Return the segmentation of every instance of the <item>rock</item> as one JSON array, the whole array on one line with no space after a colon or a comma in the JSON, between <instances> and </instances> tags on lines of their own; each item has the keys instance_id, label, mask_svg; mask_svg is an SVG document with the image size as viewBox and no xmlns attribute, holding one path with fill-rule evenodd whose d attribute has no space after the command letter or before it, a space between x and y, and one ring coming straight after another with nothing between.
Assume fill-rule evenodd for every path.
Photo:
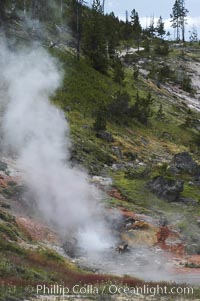
<instances>
[{"instance_id":1,"label":"rock","mask_svg":"<svg viewBox=\"0 0 200 301\"><path fill-rule=\"evenodd\" d=\"M173 158L169 168L172 173L179 173L183 171L193 175L199 173L200 169L197 163L192 159L191 155L187 152L183 152L175 155L174 158Z\"/></svg>"},{"instance_id":2,"label":"rock","mask_svg":"<svg viewBox=\"0 0 200 301\"><path fill-rule=\"evenodd\" d=\"M120 164L113 164L111 168L113 171L124 170L125 169L125 165L122 163L118 163Z\"/></svg>"},{"instance_id":3,"label":"rock","mask_svg":"<svg viewBox=\"0 0 200 301\"><path fill-rule=\"evenodd\" d=\"M189 181L188 184L190 186L194 186L194 183L191 181Z\"/></svg>"},{"instance_id":4,"label":"rock","mask_svg":"<svg viewBox=\"0 0 200 301\"><path fill-rule=\"evenodd\" d=\"M76 239L75 238L71 238L70 240L65 241L65 242L62 247L63 247L63 248L65 252L69 257L74 258L81 253L80 250L79 246L78 248L78 243Z\"/></svg>"},{"instance_id":5,"label":"rock","mask_svg":"<svg viewBox=\"0 0 200 301\"><path fill-rule=\"evenodd\" d=\"M91 182L94 183L95 183L103 187L108 187L112 185L112 179L108 177L94 176L93 175Z\"/></svg>"},{"instance_id":6,"label":"rock","mask_svg":"<svg viewBox=\"0 0 200 301\"><path fill-rule=\"evenodd\" d=\"M154 178L149 182L148 182L147 186L150 190L150 191L154 193L159 197L167 200L170 202L180 201L179 200L180 193L183 191L184 184L184 181L182 180L177 180L169 178L165 178L162 176L158 176Z\"/></svg>"},{"instance_id":7,"label":"rock","mask_svg":"<svg viewBox=\"0 0 200 301\"><path fill-rule=\"evenodd\" d=\"M199 202L191 198L180 198L180 202L181 202L187 205L188 204L195 205L199 204L197 203Z\"/></svg>"},{"instance_id":8,"label":"rock","mask_svg":"<svg viewBox=\"0 0 200 301\"><path fill-rule=\"evenodd\" d=\"M110 132L102 131L98 131L96 135L97 138L100 138L108 142L114 142L114 140L112 134Z\"/></svg>"},{"instance_id":9,"label":"rock","mask_svg":"<svg viewBox=\"0 0 200 301\"><path fill-rule=\"evenodd\" d=\"M116 251L117 251L121 254L126 251L128 250L128 243L123 243L121 244L116 247Z\"/></svg>"},{"instance_id":10,"label":"rock","mask_svg":"<svg viewBox=\"0 0 200 301\"><path fill-rule=\"evenodd\" d=\"M119 158L117 159L122 159L122 152L120 148L116 146L112 146L111 149L114 154Z\"/></svg>"},{"instance_id":11,"label":"rock","mask_svg":"<svg viewBox=\"0 0 200 301\"><path fill-rule=\"evenodd\" d=\"M146 166L146 163L142 162L139 162L138 165L141 166Z\"/></svg>"}]
</instances>

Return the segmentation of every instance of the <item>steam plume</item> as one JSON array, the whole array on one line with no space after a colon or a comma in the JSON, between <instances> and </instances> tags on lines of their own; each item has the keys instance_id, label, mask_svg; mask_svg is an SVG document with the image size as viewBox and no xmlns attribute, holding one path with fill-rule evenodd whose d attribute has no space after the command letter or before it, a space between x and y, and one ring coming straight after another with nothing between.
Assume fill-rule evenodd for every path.
<instances>
[{"instance_id":1,"label":"steam plume","mask_svg":"<svg viewBox=\"0 0 200 301\"><path fill-rule=\"evenodd\" d=\"M1 74L2 80L6 88L7 101L3 125L4 136L7 144L17 155L17 162L18 166L23 172L24 181L27 185L34 196L39 209L43 214L45 218L57 225L63 233L71 229L75 230L80 241L82 241L86 250L95 244L98 248L105 247L105 243L100 243L102 236L106 236L101 218L93 217L99 206L98 204L99 194L95 188L88 184L87 175L76 168L70 167L69 156L70 141L69 134L69 127L66 121L64 114L50 102L50 98L61 84L63 75L56 60L49 55L44 49L36 47L29 49L14 51L9 50L3 41L0 42L0 58Z\"/></svg>"}]
</instances>

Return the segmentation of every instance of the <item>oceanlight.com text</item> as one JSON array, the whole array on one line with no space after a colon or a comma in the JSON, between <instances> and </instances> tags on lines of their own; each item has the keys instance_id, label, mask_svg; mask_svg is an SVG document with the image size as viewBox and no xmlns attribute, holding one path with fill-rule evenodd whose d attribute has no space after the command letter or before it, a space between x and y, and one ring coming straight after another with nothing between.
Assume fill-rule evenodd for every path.
<instances>
[{"instance_id":1,"label":"oceanlight.com text","mask_svg":"<svg viewBox=\"0 0 200 301\"><path fill-rule=\"evenodd\" d=\"M152 296L167 295L194 295L194 287L173 286L175 287L162 286L158 285L152 286L145 284L142 286L130 287L125 285L120 286L115 284L102 284L97 286L88 284L86 285L81 284L77 284L70 288L66 286L57 284L48 286L42 284L38 284L35 288L33 287L31 288L32 292L36 293L38 295L55 295L59 296L80 295L84 296L91 295L101 295L105 294L116 295L121 295L129 297L140 295L148 295Z\"/></svg>"}]
</instances>

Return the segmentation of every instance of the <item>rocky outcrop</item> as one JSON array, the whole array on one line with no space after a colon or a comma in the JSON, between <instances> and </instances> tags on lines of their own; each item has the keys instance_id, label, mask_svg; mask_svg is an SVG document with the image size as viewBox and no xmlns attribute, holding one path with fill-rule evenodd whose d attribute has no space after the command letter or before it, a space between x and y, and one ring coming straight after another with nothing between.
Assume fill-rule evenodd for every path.
<instances>
[{"instance_id":1,"label":"rocky outcrop","mask_svg":"<svg viewBox=\"0 0 200 301\"><path fill-rule=\"evenodd\" d=\"M159 197L171 202L179 201L180 194L183 190L184 185L184 181L182 180L177 180L169 178L166 178L162 176L158 176L154 178L149 182L148 182L147 186L150 190L150 191L154 193Z\"/></svg>"},{"instance_id":2,"label":"rocky outcrop","mask_svg":"<svg viewBox=\"0 0 200 301\"><path fill-rule=\"evenodd\" d=\"M171 162L169 170L174 174L178 174L181 172L185 172L190 174L191 175L195 175L200 174L200 166L196 163L188 152L183 152L175 155Z\"/></svg>"},{"instance_id":3,"label":"rocky outcrop","mask_svg":"<svg viewBox=\"0 0 200 301\"><path fill-rule=\"evenodd\" d=\"M104 140L108 142L114 142L114 140L112 134L110 132L102 131L98 131L96 135L96 137Z\"/></svg>"}]
</instances>

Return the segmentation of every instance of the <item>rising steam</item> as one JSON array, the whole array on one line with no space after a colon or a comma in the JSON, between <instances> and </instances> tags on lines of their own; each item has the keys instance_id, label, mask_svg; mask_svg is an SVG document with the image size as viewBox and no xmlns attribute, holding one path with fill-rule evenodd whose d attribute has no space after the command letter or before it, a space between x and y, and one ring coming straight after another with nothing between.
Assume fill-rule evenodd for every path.
<instances>
[{"instance_id":1,"label":"rising steam","mask_svg":"<svg viewBox=\"0 0 200 301\"><path fill-rule=\"evenodd\" d=\"M100 198L99 193L92 185L88 184L87 175L76 168L71 168L69 160L69 151L70 147L69 128L63 113L51 103L50 99L54 94L57 88L61 85L63 74L57 61L48 54L44 49L37 47L12 51L6 46L4 41L0 42L0 50L1 81L2 81L6 90L6 99L2 100L6 103L6 110L4 115L3 126L4 138L7 144L17 156L17 164L22 172L24 181L29 188L37 203L39 209L47 220L54 223L62 233L69 231L73 231L85 249L101 248L107 246L106 240L101 239L107 235L99 213L101 211L98 200Z\"/></svg>"}]
</instances>

